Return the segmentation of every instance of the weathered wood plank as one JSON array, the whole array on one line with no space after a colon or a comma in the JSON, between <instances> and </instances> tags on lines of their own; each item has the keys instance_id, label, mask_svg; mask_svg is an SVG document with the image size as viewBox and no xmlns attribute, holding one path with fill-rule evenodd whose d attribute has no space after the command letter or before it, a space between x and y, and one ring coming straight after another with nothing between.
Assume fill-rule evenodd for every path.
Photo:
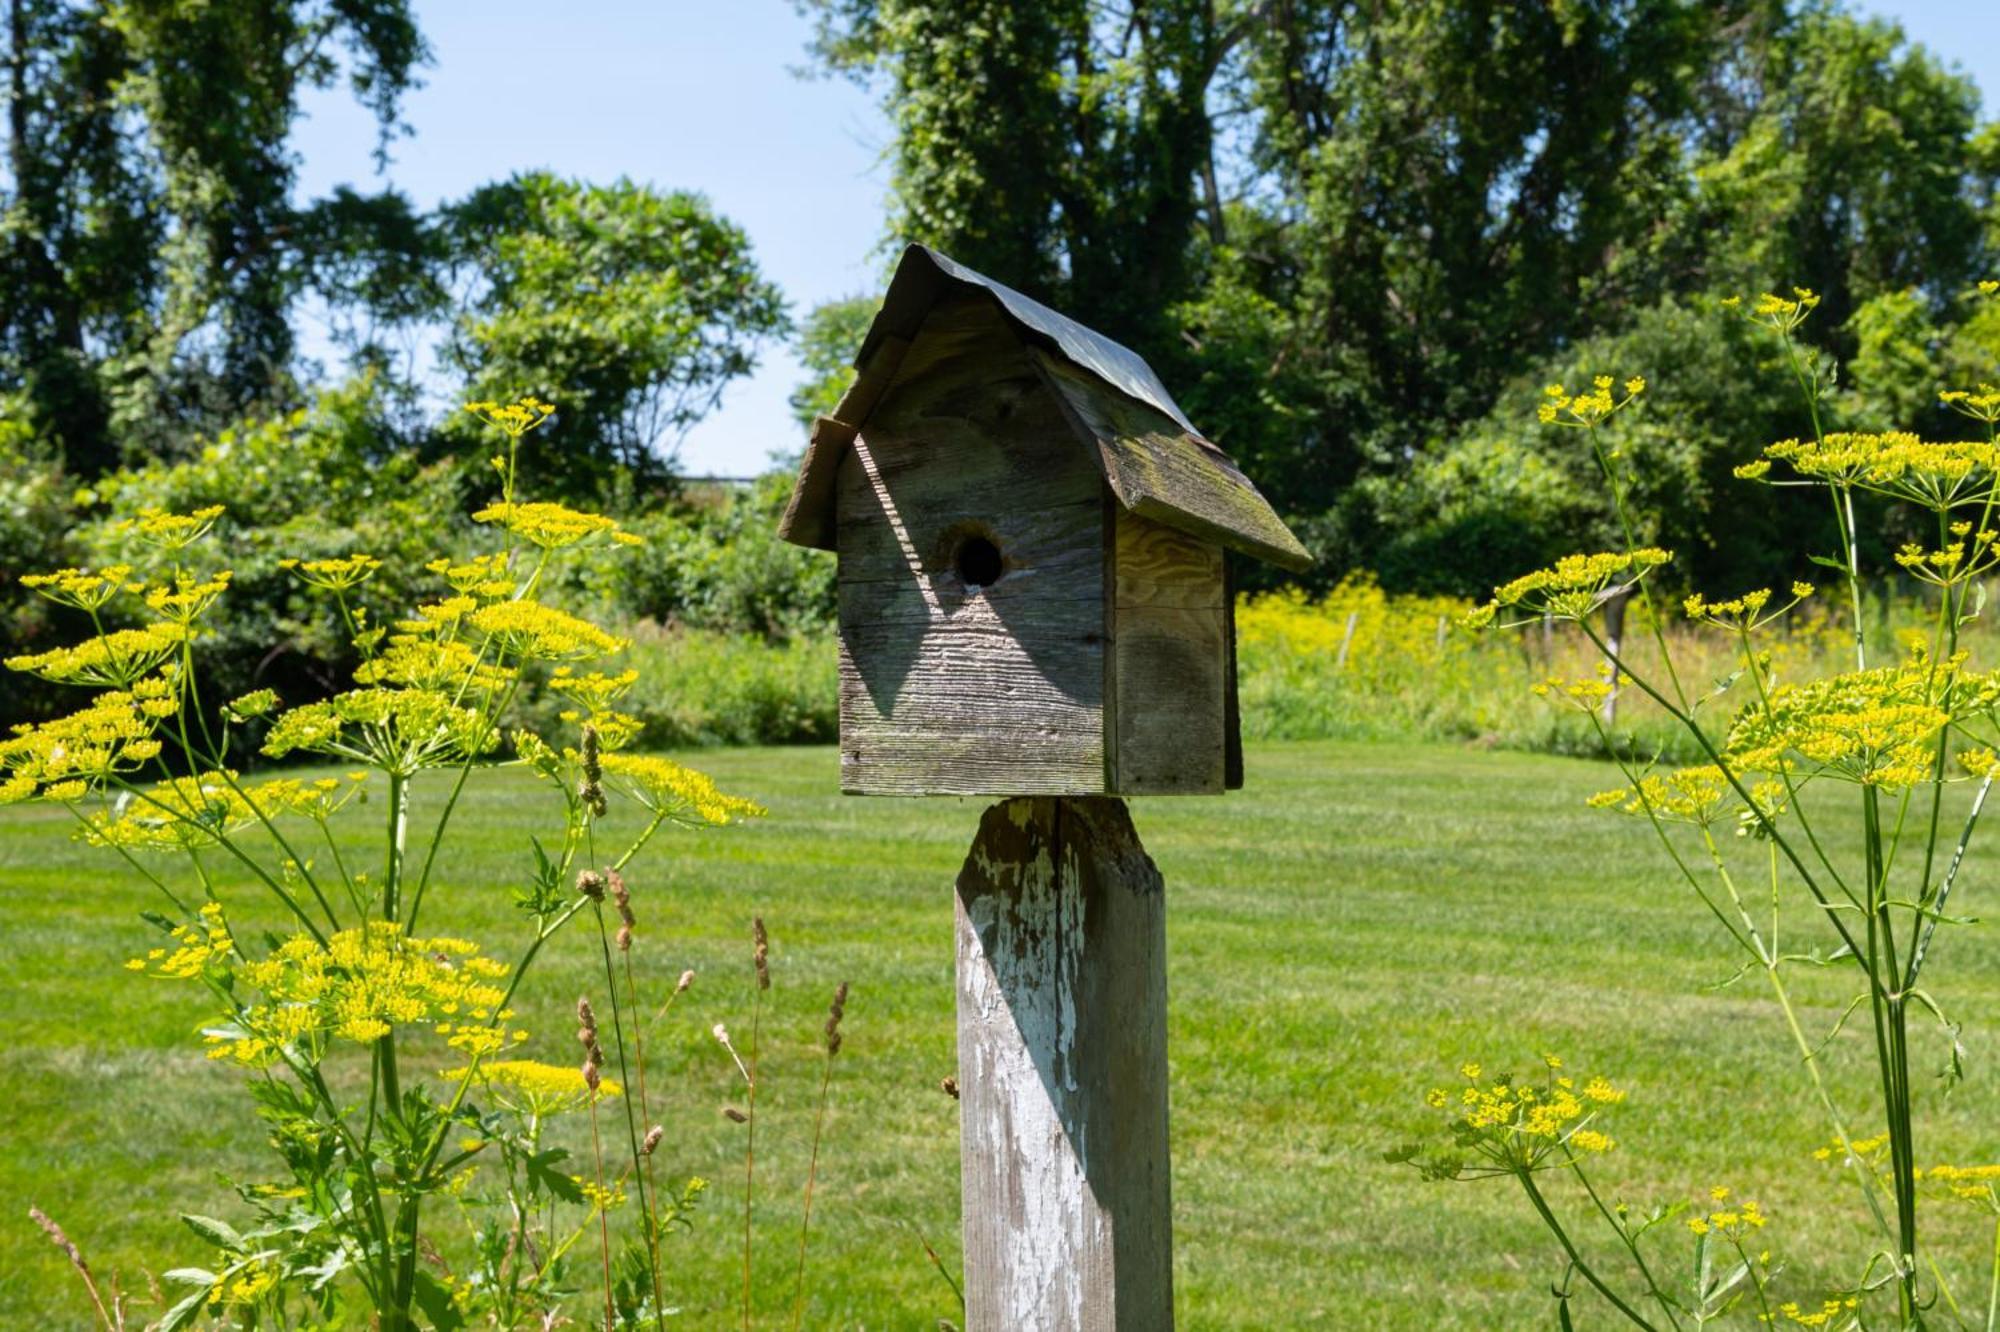
<instances>
[{"instance_id":1,"label":"weathered wood plank","mask_svg":"<svg viewBox=\"0 0 2000 1332\"><path fill-rule=\"evenodd\" d=\"M982 590L994 596L1012 596L1047 585L1058 577L1081 570L1089 577L1083 594L1100 587L1102 504L1094 498L1082 502L1042 505L1031 510L980 508L950 503L918 520L917 527L930 535L920 546L907 525L890 521L883 512L849 522L854 529L843 539L839 578L842 583L894 580L925 583L940 595L963 596L969 591L952 566L958 537L975 534L987 536L1002 552L1006 572L1000 581ZM1066 595L1060 587L1050 587L1050 594Z\"/></svg>"},{"instance_id":2,"label":"weathered wood plank","mask_svg":"<svg viewBox=\"0 0 2000 1332\"><path fill-rule=\"evenodd\" d=\"M1161 523L1122 512L1115 516L1114 601L1120 607L1163 606L1189 608L1217 608L1224 603L1224 551L1218 546Z\"/></svg>"},{"instance_id":3,"label":"weathered wood plank","mask_svg":"<svg viewBox=\"0 0 2000 1332\"><path fill-rule=\"evenodd\" d=\"M965 794L1098 793L1104 789L1103 694L1104 654L1103 482L990 298L980 296L935 307L839 469L842 789L867 794ZM968 535L992 541L1003 561L999 579L984 587L960 577L954 558Z\"/></svg>"},{"instance_id":4,"label":"weathered wood plank","mask_svg":"<svg viewBox=\"0 0 2000 1332\"><path fill-rule=\"evenodd\" d=\"M1222 549L1151 519L1122 511L1114 515L1110 667L1114 679L1110 790L1120 794L1204 794L1224 791L1227 777L1228 614Z\"/></svg>"},{"instance_id":5,"label":"weathered wood plank","mask_svg":"<svg viewBox=\"0 0 2000 1332\"><path fill-rule=\"evenodd\" d=\"M1223 608L1120 607L1112 647L1118 680L1114 790L1121 794L1214 794L1225 790L1225 614Z\"/></svg>"},{"instance_id":6,"label":"weathered wood plank","mask_svg":"<svg viewBox=\"0 0 2000 1332\"><path fill-rule=\"evenodd\" d=\"M948 628L890 623L843 630L840 653L842 789L864 794L1098 793L1104 782L1101 642L1064 644L1041 633L1034 639L1037 656L1001 626Z\"/></svg>"},{"instance_id":7,"label":"weathered wood plank","mask_svg":"<svg viewBox=\"0 0 2000 1332\"><path fill-rule=\"evenodd\" d=\"M1216 543L1295 570L1311 566L1311 558L1253 485L1220 448L1184 430L1167 415L1110 387L1077 366L1035 347L1027 353L1079 431L1098 442L1105 477L1125 508Z\"/></svg>"},{"instance_id":8,"label":"weathered wood plank","mask_svg":"<svg viewBox=\"0 0 2000 1332\"><path fill-rule=\"evenodd\" d=\"M1134 831L1123 800L1012 799L988 808L958 881L956 914L966 1332L1169 1332L1173 1325L1163 882Z\"/></svg>"}]
</instances>

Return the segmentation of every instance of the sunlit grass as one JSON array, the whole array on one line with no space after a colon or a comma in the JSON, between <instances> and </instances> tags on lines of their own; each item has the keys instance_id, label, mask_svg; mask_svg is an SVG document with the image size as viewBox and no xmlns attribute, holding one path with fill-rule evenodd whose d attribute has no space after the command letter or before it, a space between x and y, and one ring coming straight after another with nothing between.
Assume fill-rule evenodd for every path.
<instances>
[{"instance_id":1,"label":"sunlit grass","mask_svg":"<svg viewBox=\"0 0 2000 1332\"><path fill-rule=\"evenodd\" d=\"M1637 827L1580 803L1616 779L1606 765L1465 748L1318 743L1252 746L1247 791L1222 799L1136 801L1135 821L1168 882L1177 1308L1186 1327L1547 1327L1553 1249L1509 1186L1428 1186L1378 1155L1429 1121L1419 1097L1463 1059L1523 1068L1546 1048L1632 1089L1609 1123L1620 1143L1599 1174L1633 1202L1692 1197L1718 1182L1761 1200L1773 1219L1765 1238L1779 1255L1852 1255L1862 1212L1838 1174L1810 1157L1824 1135L1768 995L1750 986L1710 989L1728 976L1715 926L1672 880ZM748 1029L751 913L767 917L775 943L758 1126L758 1280L767 1321L787 1322L825 1003L841 978L854 982L814 1210L808 1327L932 1326L957 1308L923 1253L926 1240L957 1266L957 1115L936 1084L954 1071L951 885L982 804L840 798L832 750L746 750L701 755L723 786L769 802L767 822L671 841L634 881L642 987L662 999L684 966L700 973L656 1047L655 1089L669 1088L665 1173L712 1179L705 1215L667 1250L669 1285L691 1328L728 1325L736 1292L741 1131L718 1113L739 1095L709 1025ZM195 990L132 979L118 967L144 937L148 887L62 835L55 811L13 809L0 816L0 923L11 946L0 1076L8 1111L0 1143L0 1327L68 1327L88 1316L59 1256L26 1220L31 1201L57 1215L98 1267L143 1287L141 1273L205 1257L171 1214L177 1204L231 1215L232 1197L212 1173L261 1170L264 1151L231 1072L202 1060L192 1029L203 1013ZM1983 1018L2000 999L2000 946L1976 927L1942 937L1940 997L1972 1022L1970 1080L1947 1100L1920 1086L1917 1117L1932 1160L1994 1160L2000 1149ZM444 891L466 934L500 941L539 798L513 775L478 783ZM520 1005L539 1057L569 1060L568 1008L592 984L595 939L564 938ZM1927 1213L1945 1257L1970 1275L1987 1238L1972 1214ZM1795 978L1821 1030L1849 996L1848 979L1830 971ZM1857 1131L1869 1122L1862 1049L1835 1052ZM1780 1286L1803 1301L1837 1274L1794 1266ZM1921 1069L1942 1054L1926 1032Z\"/></svg>"}]
</instances>

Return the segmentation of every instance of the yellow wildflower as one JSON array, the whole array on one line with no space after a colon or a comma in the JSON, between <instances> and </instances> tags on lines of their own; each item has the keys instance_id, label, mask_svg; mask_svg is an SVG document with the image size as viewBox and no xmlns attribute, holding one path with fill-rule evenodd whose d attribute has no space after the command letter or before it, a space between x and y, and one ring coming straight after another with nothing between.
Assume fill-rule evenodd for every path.
<instances>
[{"instance_id":1,"label":"yellow wildflower","mask_svg":"<svg viewBox=\"0 0 2000 1332\"><path fill-rule=\"evenodd\" d=\"M169 622L106 632L76 645L6 658L7 668L60 683L120 689L128 687L179 654L187 634L183 626Z\"/></svg>"},{"instance_id":2,"label":"yellow wildflower","mask_svg":"<svg viewBox=\"0 0 2000 1332\"><path fill-rule=\"evenodd\" d=\"M52 573L22 575L21 584L49 600L88 612L100 609L129 584L132 566L120 564L93 571L67 567Z\"/></svg>"},{"instance_id":3,"label":"yellow wildflower","mask_svg":"<svg viewBox=\"0 0 2000 1332\"><path fill-rule=\"evenodd\" d=\"M221 504L197 509L187 514L177 514L153 507L142 508L137 518L123 520L116 525L116 530L133 534L143 541L169 552L180 551L208 534L225 510Z\"/></svg>"},{"instance_id":4,"label":"yellow wildflower","mask_svg":"<svg viewBox=\"0 0 2000 1332\"><path fill-rule=\"evenodd\" d=\"M555 608L525 599L490 604L470 613L469 624L489 638L501 652L526 660L573 661L605 656L620 650L627 644L585 620Z\"/></svg>"},{"instance_id":5,"label":"yellow wildflower","mask_svg":"<svg viewBox=\"0 0 2000 1332\"><path fill-rule=\"evenodd\" d=\"M753 801L719 792L712 777L661 757L605 752L601 760L605 772L638 803L658 816L689 825L721 826L743 818L761 817L767 811Z\"/></svg>"},{"instance_id":6,"label":"yellow wildflower","mask_svg":"<svg viewBox=\"0 0 2000 1332\"><path fill-rule=\"evenodd\" d=\"M539 400L530 395L505 404L492 401L473 401L465 404L465 409L517 439L542 424L555 413L554 404Z\"/></svg>"},{"instance_id":7,"label":"yellow wildflower","mask_svg":"<svg viewBox=\"0 0 2000 1332\"><path fill-rule=\"evenodd\" d=\"M308 560L286 559L279 562L281 567L290 571L310 586L338 593L347 591L367 581L381 566L382 560L365 553L345 556Z\"/></svg>"},{"instance_id":8,"label":"yellow wildflower","mask_svg":"<svg viewBox=\"0 0 2000 1332\"><path fill-rule=\"evenodd\" d=\"M615 544L632 545L643 544L643 539L623 529L615 520L603 515L576 510L551 502L514 503L502 502L477 511L472 516L475 521L496 524L536 546L550 550L580 545L602 535Z\"/></svg>"},{"instance_id":9,"label":"yellow wildflower","mask_svg":"<svg viewBox=\"0 0 2000 1332\"><path fill-rule=\"evenodd\" d=\"M1637 551L1568 555L1551 567L1523 576L1494 589L1493 608L1515 608L1531 616L1545 615L1564 620L1582 620L1610 596L1626 590L1652 570L1671 561L1672 553L1655 548L1645 548Z\"/></svg>"},{"instance_id":10,"label":"yellow wildflower","mask_svg":"<svg viewBox=\"0 0 2000 1332\"><path fill-rule=\"evenodd\" d=\"M472 1066L442 1071L439 1076L455 1083L469 1077L501 1103L518 1112L543 1117L582 1108L594 1097L579 1067L516 1059L485 1061ZM597 1096L616 1096L622 1092L618 1082L600 1076Z\"/></svg>"}]
</instances>

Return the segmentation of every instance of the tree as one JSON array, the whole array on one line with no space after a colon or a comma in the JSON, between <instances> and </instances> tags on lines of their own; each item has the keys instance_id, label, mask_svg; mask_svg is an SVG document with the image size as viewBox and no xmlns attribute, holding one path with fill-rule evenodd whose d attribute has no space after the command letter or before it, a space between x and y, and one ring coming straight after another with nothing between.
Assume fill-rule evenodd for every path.
<instances>
[{"instance_id":1,"label":"tree","mask_svg":"<svg viewBox=\"0 0 2000 1332\"><path fill-rule=\"evenodd\" d=\"M291 200L297 159L286 144L301 90L346 80L378 117L385 144L396 127L397 107L428 54L405 0L242 0L201 6L149 0L9 0L6 19L8 124L5 255L0 261L0 387L26 391L37 426L55 439L73 470L89 476L116 464L122 450L156 451L256 400L294 400L290 314L302 282L300 213Z\"/></svg>"},{"instance_id":2,"label":"tree","mask_svg":"<svg viewBox=\"0 0 2000 1332\"><path fill-rule=\"evenodd\" d=\"M821 304L810 311L797 335L798 356L811 377L789 395L789 404L800 425L809 431L818 416L830 415L854 378L853 361L881 304L877 296L856 296Z\"/></svg>"},{"instance_id":3,"label":"tree","mask_svg":"<svg viewBox=\"0 0 2000 1332\"><path fill-rule=\"evenodd\" d=\"M2000 131L1979 125L1977 91L1885 23L1819 0L1628 0L1612 5L1520 5L1497 0L1233 0L950 7L937 0L802 0L818 24L815 49L826 67L873 81L896 128L893 227L1072 312L1146 354L1202 429L1236 456L1279 508L1312 534L1331 572L1386 558L1376 540L1403 512L1393 499L1411 479L1434 481L1455 440L1477 435L1486 466L1500 465L1488 414L1532 366L1554 364L1583 341L1629 335L1672 359L1668 310L1717 294L1806 285L1825 297L1812 336L1844 358L1869 345L1878 380L1896 360L1886 316L1954 338L1957 293L1989 263L1999 231ZM1921 309L1869 306L1912 290ZM1521 501L1553 523L1565 504ZM1672 364L1628 367L1666 384Z\"/></svg>"},{"instance_id":4,"label":"tree","mask_svg":"<svg viewBox=\"0 0 2000 1332\"><path fill-rule=\"evenodd\" d=\"M798 0L816 24L815 52L826 67L878 88L895 128L892 235L928 244L1038 299L1073 311L1110 335L1147 350L1166 338L1165 311L1189 293L1189 233L1203 207L1195 182L1209 165L1211 123L1204 99L1233 36L1207 0L1169 0L1120 8L1094 0L1057 0L1029 5L1003 0Z\"/></svg>"},{"instance_id":5,"label":"tree","mask_svg":"<svg viewBox=\"0 0 2000 1332\"><path fill-rule=\"evenodd\" d=\"M613 468L629 469L641 482L663 478L685 430L715 405L727 381L752 369L759 342L790 330L782 296L758 271L743 231L716 215L700 195L660 192L625 180L599 187L536 171L482 188L445 210L440 224L461 295L458 317L443 350L445 364L463 376L472 397L505 401L528 391L556 402L560 414L541 432L535 456L556 470L555 481L570 493L604 487Z\"/></svg>"}]
</instances>

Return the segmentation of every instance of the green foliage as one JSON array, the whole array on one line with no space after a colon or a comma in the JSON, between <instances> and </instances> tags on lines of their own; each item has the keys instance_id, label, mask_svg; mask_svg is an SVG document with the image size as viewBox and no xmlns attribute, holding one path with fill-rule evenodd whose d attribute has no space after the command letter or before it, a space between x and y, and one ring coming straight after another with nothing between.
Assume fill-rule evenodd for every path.
<instances>
[{"instance_id":1,"label":"green foliage","mask_svg":"<svg viewBox=\"0 0 2000 1332\"><path fill-rule=\"evenodd\" d=\"M1747 386L1718 372L1730 341L1695 325L1709 298L1797 282L1823 295L1819 345L1856 360L1857 392L1840 409L1918 427L1938 420L1910 355L1917 341L1951 345L1969 312L1957 296L1989 266L2000 217L1991 205L2000 141L1979 119L1976 88L1885 23L1815 0L1650 0L1628 5L1496 5L1434 0L1361 8L1336 0L1125 7L1089 0L992 13L918 0L808 0L823 64L871 81L896 127L893 235L927 241L1131 344L1154 363L1197 425L1230 451L1325 558L1320 578L1363 566L1399 585L1463 588L1485 576L1484 558L1553 546L1603 517L1595 499L1573 492L1574 462L1519 436L1512 403L1574 367L1667 377L1675 335L1698 335L1698 373L1677 379L1668 413L1697 438L1646 440L1665 538L1690 543L1716 569L1736 558L1712 536L1755 519L1736 579L1764 577L1790 546L1715 486L1724 420L1746 446L1799 428L1748 400L1770 382L1762 359ZM1476 473L1502 481L1532 530L1510 532L1504 505L1461 483ZM1582 366L1577 347L1635 355L1619 367Z\"/></svg>"},{"instance_id":2,"label":"green foliage","mask_svg":"<svg viewBox=\"0 0 2000 1332\"><path fill-rule=\"evenodd\" d=\"M505 401L527 392L560 397L560 414L549 426L537 473L565 494L601 492L613 466L656 480L670 461L684 431L715 404L726 381L751 370L759 342L789 330L781 296L758 272L743 231L716 215L698 194L658 192L626 180L599 187L536 171L485 187L446 209L442 222L454 269L465 286L463 303L444 351L445 364L463 377L472 397Z\"/></svg>"},{"instance_id":3,"label":"green foliage","mask_svg":"<svg viewBox=\"0 0 2000 1332\"><path fill-rule=\"evenodd\" d=\"M1581 340L1514 378L1487 415L1416 453L1405 475L1367 477L1347 503L1354 522L1346 558L1374 566L1389 585L1476 596L1489 590L1495 569L1543 565L1570 548L1604 548L1616 534L1616 520L1596 475L1597 463L1572 432L1536 424L1536 410L1546 384L1587 385L1598 375L1625 376L1670 368L1610 430L1632 475L1633 507L1649 527L1642 539L1677 550L1683 577L1700 586L1789 581L1812 571L1798 551L1831 547L1830 518L1819 510L1769 504L1730 479L1732 469L1757 457L1762 443L1800 434L1810 425L1782 354L1711 301L1692 307L1670 300L1641 312L1626 330Z\"/></svg>"},{"instance_id":4,"label":"green foliage","mask_svg":"<svg viewBox=\"0 0 2000 1332\"><path fill-rule=\"evenodd\" d=\"M688 494L681 503L631 524L647 544L628 555L614 591L628 614L658 621L776 640L829 626L834 613L834 562L829 554L788 544L777 537L777 521L790 495L791 476L781 473L764 476L751 489Z\"/></svg>"},{"instance_id":5,"label":"green foliage","mask_svg":"<svg viewBox=\"0 0 2000 1332\"><path fill-rule=\"evenodd\" d=\"M1185 0L1147 6L1126 18L1101 0L1063 0L1027 6L996 0L798 0L816 24L816 52L828 67L878 86L896 132L890 235L935 245L963 262L1142 348L1162 341L1164 309L1187 294L1188 238L1199 210L1194 181L1209 159L1211 128L1204 98L1230 40L1211 3Z\"/></svg>"},{"instance_id":6,"label":"green foliage","mask_svg":"<svg viewBox=\"0 0 2000 1332\"><path fill-rule=\"evenodd\" d=\"M93 562L144 561L147 552L120 526L149 508L182 512L222 504L235 580L209 622L203 648L209 703L274 686L287 701L302 702L329 693L355 662L347 628L327 604L279 564L281 560L329 558L363 551L388 561L379 590L394 601L411 601L417 589L409 574L440 554L465 524L446 516L462 510L460 467L450 462L422 465L384 424L379 381L364 378L320 392L306 408L226 426L182 461L159 461L109 474L81 496L96 521L79 533L79 544Z\"/></svg>"},{"instance_id":7,"label":"green foliage","mask_svg":"<svg viewBox=\"0 0 2000 1332\"><path fill-rule=\"evenodd\" d=\"M642 748L831 743L838 735L837 645L830 631L805 634L775 643L759 635L641 622L625 627L631 644L619 660L641 670L640 679L618 704L640 724L636 745ZM528 705L529 714L547 728L570 703L544 693Z\"/></svg>"},{"instance_id":8,"label":"green foliage","mask_svg":"<svg viewBox=\"0 0 2000 1332\"><path fill-rule=\"evenodd\" d=\"M300 244L325 228L296 228L301 212L292 199L297 160L286 144L302 93L345 78L388 135L395 130L398 104L429 54L403 0L248 0L227 4L113 3L107 0L20 0L8 7L7 239L0 260L0 386L27 391L37 428L47 433L74 472L87 477L115 465L126 451L159 449L261 402L282 406L290 396L291 305L310 286ZM351 298L336 287L321 293L344 305Z\"/></svg>"},{"instance_id":9,"label":"green foliage","mask_svg":"<svg viewBox=\"0 0 2000 1332\"><path fill-rule=\"evenodd\" d=\"M36 438L26 423L29 406L15 396L0 403L0 657L46 649L61 631L62 612L20 586L20 576L75 563L73 486L49 448ZM54 691L37 681L11 682L0 704L0 728L47 709Z\"/></svg>"},{"instance_id":10,"label":"green foliage","mask_svg":"<svg viewBox=\"0 0 2000 1332\"><path fill-rule=\"evenodd\" d=\"M798 356L811 377L792 392L788 401L795 418L808 432L817 417L831 414L854 377L853 361L880 306L877 296L857 296L818 305L808 314L797 335Z\"/></svg>"}]
</instances>

